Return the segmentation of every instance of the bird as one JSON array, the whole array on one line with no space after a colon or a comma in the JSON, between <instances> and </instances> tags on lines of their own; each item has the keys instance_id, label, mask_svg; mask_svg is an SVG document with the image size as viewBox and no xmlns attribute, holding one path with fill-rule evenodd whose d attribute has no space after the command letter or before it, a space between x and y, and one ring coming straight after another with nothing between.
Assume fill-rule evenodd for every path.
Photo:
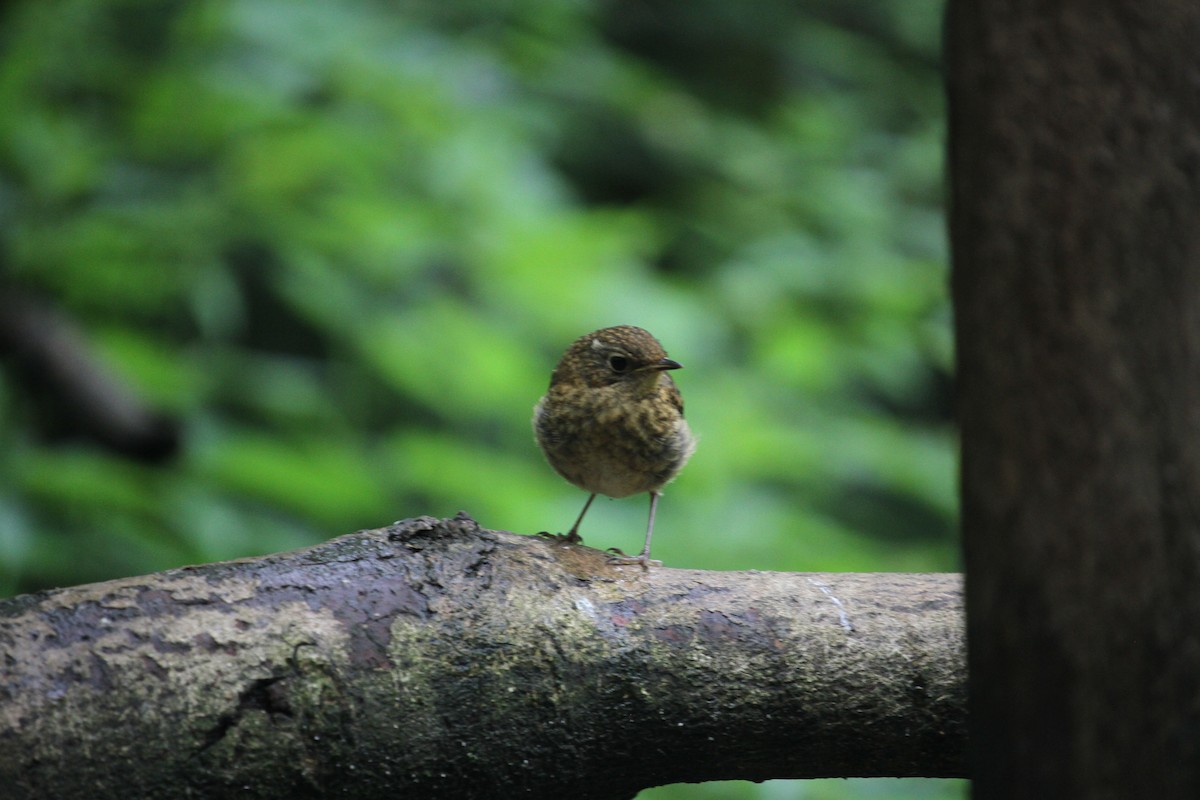
<instances>
[{"instance_id":1,"label":"bird","mask_svg":"<svg viewBox=\"0 0 1200 800\"><path fill-rule=\"evenodd\" d=\"M534 438L552 468L568 482L590 493L568 534L542 534L571 544L583 542L577 529L598 493L615 499L648 492L650 503L644 546L640 554L631 557L614 547L610 563L660 567L662 562L649 559L656 510L663 487L677 475L695 451L696 439L685 420L683 399L669 372L683 367L669 357L658 340L642 327L622 325L599 329L578 338L569 346L552 373L548 390L535 406L533 420Z\"/></svg>"}]
</instances>

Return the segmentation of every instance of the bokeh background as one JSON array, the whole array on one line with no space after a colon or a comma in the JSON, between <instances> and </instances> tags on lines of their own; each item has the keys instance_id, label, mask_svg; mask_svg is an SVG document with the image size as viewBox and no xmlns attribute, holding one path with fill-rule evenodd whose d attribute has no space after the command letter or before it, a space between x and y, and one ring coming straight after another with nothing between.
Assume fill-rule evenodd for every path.
<instances>
[{"instance_id":1,"label":"bokeh background","mask_svg":"<svg viewBox=\"0 0 1200 800\"><path fill-rule=\"evenodd\" d=\"M293 548L409 516L467 511L485 526L524 533L567 529L586 497L554 475L533 445L529 417L563 348L583 332L615 323L647 327L686 368L676 375L700 449L661 503L653 552L670 566L715 569L937 571L957 569L951 336L941 173L945 132L939 49L941 2L652 0L297 2L281 0L21 0L0 5L0 300L32 302L71 332L97 368L155 414L169 443L140 452L119 449L87 427L88 402L63 391L19 345L0 347L0 596ZM959 798L962 781L875 780L704 784L653 789L641 798ZM637 551L645 525L646 499L597 500L582 530L589 544Z\"/></svg>"}]
</instances>

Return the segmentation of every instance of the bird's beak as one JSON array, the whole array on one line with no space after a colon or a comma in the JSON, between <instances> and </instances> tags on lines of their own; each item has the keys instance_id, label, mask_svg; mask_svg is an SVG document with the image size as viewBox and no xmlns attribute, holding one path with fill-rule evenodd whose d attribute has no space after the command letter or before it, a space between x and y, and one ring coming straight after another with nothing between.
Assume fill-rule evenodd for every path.
<instances>
[{"instance_id":1,"label":"bird's beak","mask_svg":"<svg viewBox=\"0 0 1200 800\"><path fill-rule=\"evenodd\" d=\"M682 368L683 365L669 358L664 358L659 361L651 365L651 369L658 371L673 370Z\"/></svg>"}]
</instances>

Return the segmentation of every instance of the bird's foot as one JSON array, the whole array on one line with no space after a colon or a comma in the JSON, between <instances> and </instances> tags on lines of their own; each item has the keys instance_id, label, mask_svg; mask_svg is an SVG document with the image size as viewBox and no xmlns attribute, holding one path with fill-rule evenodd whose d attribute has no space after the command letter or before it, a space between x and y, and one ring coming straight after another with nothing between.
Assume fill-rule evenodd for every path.
<instances>
[{"instance_id":1,"label":"bird's foot","mask_svg":"<svg viewBox=\"0 0 1200 800\"><path fill-rule=\"evenodd\" d=\"M608 559L608 563L614 565L639 565L647 572L650 566L662 567L662 562L658 560L649 559L649 552L644 552L636 556L630 556L626 554L618 548L608 548L608 551L615 554Z\"/></svg>"},{"instance_id":2,"label":"bird's foot","mask_svg":"<svg viewBox=\"0 0 1200 800\"><path fill-rule=\"evenodd\" d=\"M560 543L569 544L581 544L584 540L573 530L567 533L552 533L545 531L538 532L536 536Z\"/></svg>"}]
</instances>

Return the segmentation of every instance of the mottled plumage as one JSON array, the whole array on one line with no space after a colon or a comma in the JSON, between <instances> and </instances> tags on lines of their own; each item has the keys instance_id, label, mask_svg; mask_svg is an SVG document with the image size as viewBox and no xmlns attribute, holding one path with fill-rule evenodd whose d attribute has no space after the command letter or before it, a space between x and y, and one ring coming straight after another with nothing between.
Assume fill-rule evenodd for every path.
<instances>
[{"instance_id":1,"label":"mottled plumage","mask_svg":"<svg viewBox=\"0 0 1200 800\"><path fill-rule=\"evenodd\" d=\"M598 330L579 338L569 347L552 374L549 390L536 406L533 422L536 439L551 466L568 481L592 494L564 541L579 542L578 526L597 493L617 498L644 492L650 493L651 506L645 546L640 556L614 558L614 562L647 565L655 511L661 487L674 478L694 451L695 440L683 416L683 399L668 372L682 366L668 357L659 342L649 332L635 326L619 326Z\"/></svg>"}]
</instances>

